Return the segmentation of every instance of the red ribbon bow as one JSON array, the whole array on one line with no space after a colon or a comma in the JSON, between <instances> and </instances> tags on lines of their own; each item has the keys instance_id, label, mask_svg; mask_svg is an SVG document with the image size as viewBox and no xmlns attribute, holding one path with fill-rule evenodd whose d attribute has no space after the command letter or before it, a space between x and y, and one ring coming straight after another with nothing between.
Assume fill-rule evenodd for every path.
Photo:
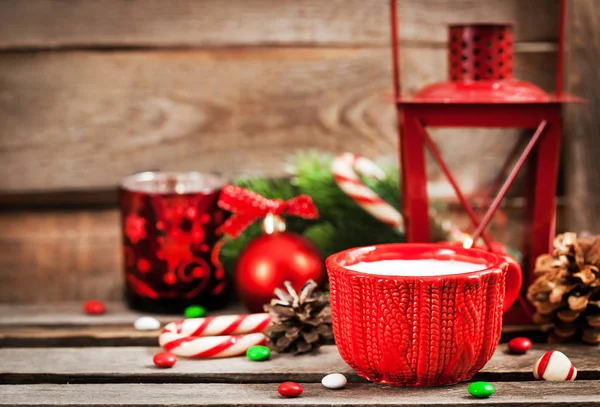
<instances>
[{"instance_id":1,"label":"red ribbon bow","mask_svg":"<svg viewBox=\"0 0 600 407\"><path fill-rule=\"evenodd\" d=\"M308 195L301 195L286 201L278 199L268 199L256 193L234 185L227 185L222 190L218 202L218 206L223 209L234 213L229 219L225 221L221 227L222 232L234 238L238 237L246 228L256 220L263 217L270 213L275 215L286 214L297 216L307 219L317 219L319 216L317 209L312 200Z\"/></svg>"}]
</instances>

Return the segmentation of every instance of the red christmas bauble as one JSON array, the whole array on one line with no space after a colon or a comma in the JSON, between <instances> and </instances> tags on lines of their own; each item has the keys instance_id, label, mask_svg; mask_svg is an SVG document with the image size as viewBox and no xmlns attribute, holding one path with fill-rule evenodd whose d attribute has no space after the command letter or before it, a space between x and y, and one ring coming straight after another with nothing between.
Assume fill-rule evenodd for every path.
<instances>
[{"instance_id":1,"label":"red christmas bauble","mask_svg":"<svg viewBox=\"0 0 600 407\"><path fill-rule=\"evenodd\" d=\"M236 289L242 301L251 312L263 312L263 305L269 303L273 296L273 292L275 288L283 287L284 281L290 281L295 289L299 290L307 280L312 279L318 284L322 286L325 281L325 274L323 262L319 251L312 242L300 235L283 232L263 235L251 241L241 253L235 266L234 277Z\"/></svg>"}]
</instances>

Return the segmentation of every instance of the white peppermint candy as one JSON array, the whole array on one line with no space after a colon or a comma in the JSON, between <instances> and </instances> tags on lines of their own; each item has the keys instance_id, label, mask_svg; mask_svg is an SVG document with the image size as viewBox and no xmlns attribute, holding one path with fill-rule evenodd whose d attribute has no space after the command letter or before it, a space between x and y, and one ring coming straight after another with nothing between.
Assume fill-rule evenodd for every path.
<instances>
[{"instance_id":1,"label":"white peppermint candy","mask_svg":"<svg viewBox=\"0 0 600 407\"><path fill-rule=\"evenodd\" d=\"M534 378L547 381L574 381L577 374L577 370L572 364L568 357L559 351L552 350L545 353L536 363L533 368Z\"/></svg>"},{"instance_id":2,"label":"white peppermint candy","mask_svg":"<svg viewBox=\"0 0 600 407\"><path fill-rule=\"evenodd\" d=\"M134 327L136 330L145 331L156 330L160 328L161 326L160 322L156 319L152 317L148 316L144 316L137 319L134 323Z\"/></svg>"}]
</instances>

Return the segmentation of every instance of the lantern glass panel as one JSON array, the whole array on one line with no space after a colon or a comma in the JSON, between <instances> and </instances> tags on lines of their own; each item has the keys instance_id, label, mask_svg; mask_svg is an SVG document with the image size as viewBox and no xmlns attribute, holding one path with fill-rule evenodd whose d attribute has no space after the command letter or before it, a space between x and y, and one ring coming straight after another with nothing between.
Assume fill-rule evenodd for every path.
<instances>
[{"instance_id":1,"label":"lantern glass panel","mask_svg":"<svg viewBox=\"0 0 600 407\"><path fill-rule=\"evenodd\" d=\"M515 129L465 128L426 128L448 170L449 170L465 198L480 221L481 220L524 147L523 141L531 137L531 130ZM525 167L518 174L486 230L490 239L507 246L516 257L521 258L520 254L524 251L524 238L527 226L527 217L525 211L527 199L527 172ZM451 219L455 225L465 232L465 238L475 230L467 213L457 196L451 184L432 154L426 147L426 158L429 206L435 208L441 219Z\"/></svg>"}]
</instances>

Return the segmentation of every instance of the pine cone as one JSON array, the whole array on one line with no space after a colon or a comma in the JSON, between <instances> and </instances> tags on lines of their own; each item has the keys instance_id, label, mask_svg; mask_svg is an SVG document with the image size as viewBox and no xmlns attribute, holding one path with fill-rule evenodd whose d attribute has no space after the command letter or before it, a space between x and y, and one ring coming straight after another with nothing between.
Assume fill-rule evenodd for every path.
<instances>
[{"instance_id":1,"label":"pine cone","mask_svg":"<svg viewBox=\"0 0 600 407\"><path fill-rule=\"evenodd\" d=\"M538 277L528 288L527 298L536 308L534 323L554 323L554 328L550 338L550 342L565 342L578 337L587 343L600 344L600 236L583 236L579 237L574 233L566 233L555 237L552 254L540 255L536 260L535 273Z\"/></svg>"},{"instance_id":2,"label":"pine cone","mask_svg":"<svg viewBox=\"0 0 600 407\"><path fill-rule=\"evenodd\" d=\"M297 354L303 354L315 349L328 342L332 342L333 334L329 300L329 296L315 291L317 284L312 280L308 280L297 294L289 281L284 282L287 291L277 288L274 293L277 297L271 300L270 304L264 306L265 311L270 313L273 317L271 324L264 333L269 338L269 347L279 353L290 352Z\"/></svg>"}]
</instances>

